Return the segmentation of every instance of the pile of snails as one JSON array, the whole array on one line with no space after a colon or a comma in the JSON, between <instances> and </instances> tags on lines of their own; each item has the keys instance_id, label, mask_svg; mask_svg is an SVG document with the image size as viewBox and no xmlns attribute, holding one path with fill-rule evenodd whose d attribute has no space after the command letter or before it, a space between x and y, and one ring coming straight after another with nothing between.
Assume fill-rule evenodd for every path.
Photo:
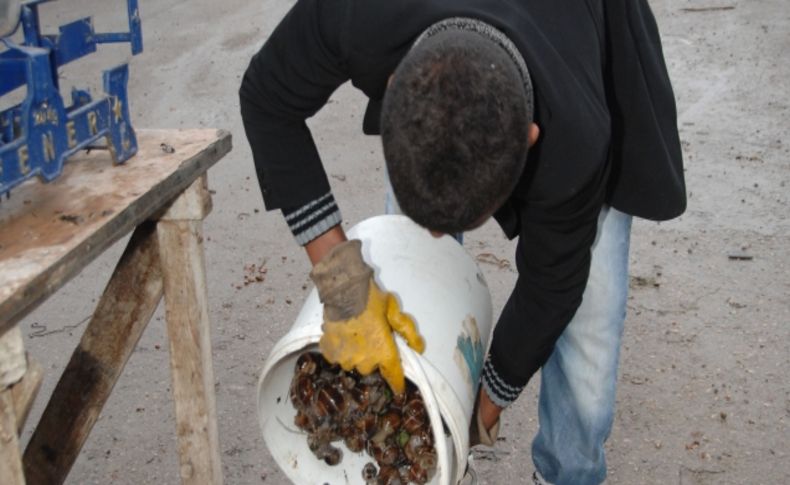
<instances>
[{"instance_id":1,"label":"pile of snails","mask_svg":"<svg viewBox=\"0 0 790 485\"><path fill-rule=\"evenodd\" d=\"M332 444L342 440L349 451L356 453L364 451L377 463L368 462L361 471L367 485L404 485L409 483L424 484L431 480L436 471L437 459L430 422L421 393L413 384L407 381L406 391L401 395L394 395L378 371L364 377L354 371L348 372L327 362L318 352L305 352L298 358L290 388L290 398L297 412L293 423L307 434L308 446L315 456L330 465L336 465L342 461L342 450Z\"/></svg>"}]
</instances>

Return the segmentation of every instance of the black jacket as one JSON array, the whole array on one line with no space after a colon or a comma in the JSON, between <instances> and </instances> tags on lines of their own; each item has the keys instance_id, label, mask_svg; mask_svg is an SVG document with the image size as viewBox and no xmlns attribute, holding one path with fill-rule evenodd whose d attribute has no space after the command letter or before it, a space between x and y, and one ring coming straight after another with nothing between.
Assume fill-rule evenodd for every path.
<instances>
[{"instance_id":1,"label":"black jacket","mask_svg":"<svg viewBox=\"0 0 790 485\"><path fill-rule=\"evenodd\" d=\"M598 213L604 202L635 216L659 220L675 217L685 210L685 190L674 100L663 57L655 21L645 0L299 0L250 63L240 91L242 113L267 209L299 207L329 192L327 178L305 120L322 108L333 91L348 79L371 99L364 121L366 133L378 133L378 108L389 77L416 37L428 26L444 18L460 16L480 19L505 33L523 54L535 89L535 120L542 130L539 142L529 152L526 172L497 219L510 237L521 236L519 272L528 294L518 296L532 302L526 317L530 323L552 329L555 336L571 319L580 302L589 269L590 248L594 240ZM539 366L555 337L532 344Z\"/></svg>"},{"instance_id":2,"label":"black jacket","mask_svg":"<svg viewBox=\"0 0 790 485\"><path fill-rule=\"evenodd\" d=\"M311 137L303 122L322 107L332 92L347 79L371 98L373 108L366 117L367 133L376 133L375 103L383 97L386 81L417 35L433 22L452 16L478 17L504 31L522 51L534 79L539 105L538 122L553 110L546 102L552 94L563 100L575 86L555 80L557 72L565 69L561 58L546 58L558 37L568 39L564 47L593 50L593 46L579 46L575 38L587 38L573 25L566 25L572 4L589 5L589 1L447 0L300 0L276 29L262 50L253 58L241 88L242 109L257 129L250 136L267 208L296 207L330 190ZM605 0L603 18L595 25L605 43L607 106L612 115L613 175L609 200L617 209L646 219L665 220L681 214L685 208L685 190L674 99L664 62L656 24L645 0Z\"/></svg>"}]
</instances>

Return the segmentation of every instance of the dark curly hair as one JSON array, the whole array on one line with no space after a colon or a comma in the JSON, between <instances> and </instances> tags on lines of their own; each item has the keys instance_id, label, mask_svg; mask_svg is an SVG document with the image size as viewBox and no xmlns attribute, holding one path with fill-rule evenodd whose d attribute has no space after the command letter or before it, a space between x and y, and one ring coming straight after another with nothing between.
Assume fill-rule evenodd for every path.
<instances>
[{"instance_id":1,"label":"dark curly hair","mask_svg":"<svg viewBox=\"0 0 790 485\"><path fill-rule=\"evenodd\" d=\"M515 64L502 47L480 33L464 31L445 31L423 40L411 49L398 66L384 97L381 121L383 150L393 191L403 212L419 224L429 229L446 233L456 233L476 227L495 211L512 192L523 171L528 149L527 133L530 121L523 82Z\"/></svg>"}]
</instances>

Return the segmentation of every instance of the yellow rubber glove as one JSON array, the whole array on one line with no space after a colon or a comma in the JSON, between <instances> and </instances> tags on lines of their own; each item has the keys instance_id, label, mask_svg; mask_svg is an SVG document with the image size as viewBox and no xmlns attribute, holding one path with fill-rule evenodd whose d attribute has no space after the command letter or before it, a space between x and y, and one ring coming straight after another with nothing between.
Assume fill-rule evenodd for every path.
<instances>
[{"instance_id":1,"label":"yellow rubber glove","mask_svg":"<svg viewBox=\"0 0 790 485\"><path fill-rule=\"evenodd\" d=\"M324 306L324 317L323 334L319 344L321 352L328 361L338 364L347 371L354 369L365 376L378 368L396 395L405 392L405 380L393 334L393 330L401 335L411 347L422 354L426 344L417 331L413 320L401 312L397 301L392 294L382 291L372 278L372 270L361 258L361 242L356 240L343 243L334 249L311 271L311 277L315 283Z\"/></svg>"}]
</instances>

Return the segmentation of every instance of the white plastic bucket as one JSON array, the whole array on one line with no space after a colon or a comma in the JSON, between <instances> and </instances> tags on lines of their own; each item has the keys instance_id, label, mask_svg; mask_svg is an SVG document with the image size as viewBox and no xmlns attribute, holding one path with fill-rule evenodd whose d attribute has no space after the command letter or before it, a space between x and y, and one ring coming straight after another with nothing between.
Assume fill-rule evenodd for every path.
<instances>
[{"instance_id":1,"label":"white plastic bucket","mask_svg":"<svg viewBox=\"0 0 790 485\"><path fill-rule=\"evenodd\" d=\"M375 277L380 286L396 295L403 311L413 317L426 342L424 354L413 352L399 336L397 342L405 374L420 390L424 398L436 443L438 470L430 484L456 484L464 474L468 452L468 432L475 395L492 324L492 308L489 290L481 272L474 261L455 240L448 236L436 238L404 216L388 215L365 220L350 230L348 236L362 241L363 258L375 269ZM293 424L296 412L288 396L296 360L302 352L316 349L320 338L323 309L314 288L308 296L292 328L273 348L263 368L258 387L258 417L265 442L272 456L290 480L297 484L364 484L361 473L363 465L374 460L365 453L352 453L340 441L332 444L342 449L344 457L339 465L331 466L316 458L308 448L306 435Z\"/></svg>"}]
</instances>

